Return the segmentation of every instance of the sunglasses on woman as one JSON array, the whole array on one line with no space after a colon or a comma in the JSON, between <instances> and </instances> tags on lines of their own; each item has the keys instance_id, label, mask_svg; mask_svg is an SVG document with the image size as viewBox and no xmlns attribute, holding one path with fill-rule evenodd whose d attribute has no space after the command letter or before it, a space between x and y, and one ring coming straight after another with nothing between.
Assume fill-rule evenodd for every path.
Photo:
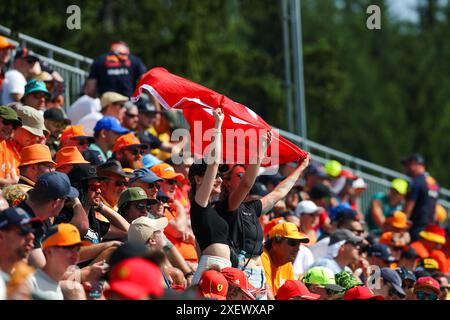
<instances>
[{"instance_id":1,"label":"sunglasses on woman","mask_svg":"<svg viewBox=\"0 0 450 320\"><path fill-rule=\"evenodd\" d=\"M428 293L421 291L416 291L415 293L416 297L420 300L437 300L438 298L438 296L436 294L432 293Z\"/></svg>"}]
</instances>

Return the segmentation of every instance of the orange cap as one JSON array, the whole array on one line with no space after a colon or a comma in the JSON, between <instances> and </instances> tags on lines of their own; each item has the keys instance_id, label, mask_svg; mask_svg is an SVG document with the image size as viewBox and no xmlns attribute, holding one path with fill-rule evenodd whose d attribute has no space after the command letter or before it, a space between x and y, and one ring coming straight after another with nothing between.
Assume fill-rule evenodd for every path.
<instances>
[{"instance_id":1,"label":"orange cap","mask_svg":"<svg viewBox=\"0 0 450 320\"><path fill-rule=\"evenodd\" d=\"M396 228L401 229L405 229L411 227L411 223L408 219L406 213L405 213L401 211L395 211L392 216L386 219L386 223Z\"/></svg>"},{"instance_id":2,"label":"orange cap","mask_svg":"<svg viewBox=\"0 0 450 320\"><path fill-rule=\"evenodd\" d=\"M59 150L56 154L56 168L58 168L64 165L71 164L88 164L89 162L85 160L80 152L76 146L70 146L68 147L64 147Z\"/></svg>"},{"instance_id":3,"label":"orange cap","mask_svg":"<svg viewBox=\"0 0 450 320\"><path fill-rule=\"evenodd\" d=\"M175 179L179 181L184 181L184 175L179 173L176 173L173 167L166 163L162 163L155 165L149 169L152 171L159 177L166 180Z\"/></svg>"},{"instance_id":4,"label":"orange cap","mask_svg":"<svg viewBox=\"0 0 450 320\"><path fill-rule=\"evenodd\" d=\"M56 246L71 246L80 244L81 246L89 245L87 241L82 241L79 231L75 226L69 223L61 223L54 226L49 229L46 234L42 242L42 248L45 249L49 247Z\"/></svg>"},{"instance_id":5,"label":"orange cap","mask_svg":"<svg viewBox=\"0 0 450 320\"><path fill-rule=\"evenodd\" d=\"M73 125L75 126L70 126L68 127L62 132L60 140L64 144L67 140L75 138L86 138L91 140L94 141L94 138L86 133L85 133L83 125Z\"/></svg>"},{"instance_id":6,"label":"orange cap","mask_svg":"<svg viewBox=\"0 0 450 320\"><path fill-rule=\"evenodd\" d=\"M135 145L138 145L143 148L147 148L147 146L143 144L142 145L140 141L133 133L129 133L119 137L116 141L113 147L113 152L116 152L121 149L127 147Z\"/></svg>"},{"instance_id":7,"label":"orange cap","mask_svg":"<svg viewBox=\"0 0 450 320\"><path fill-rule=\"evenodd\" d=\"M2 36L0 36L0 50L5 49L12 49L16 47L16 46L8 41L8 39Z\"/></svg>"},{"instance_id":8,"label":"orange cap","mask_svg":"<svg viewBox=\"0 0 450 320\"><path fill-rule=\"evenodd\" d=\"M268 238L272 238L276 236L280 236L280 237L300 240L300 242L304 243L308 243L309 239L304 233L300 232L298 227L294 223L288 222L284 222L276 225L268 232Z\"/></svg>"},{"instance_id":9,"label":"orange cap","mask_svg":"<svg viewBox=\"0 0 450 320\"><path fill-rule=\"evenodd\" d=\"M33 144L23 148L20 154L21 163L20 163L19 167L38 163L50 163L53 165L57 165L52 159L50 150L48 146L44 144Z\"/></svg>"}]
</instances>

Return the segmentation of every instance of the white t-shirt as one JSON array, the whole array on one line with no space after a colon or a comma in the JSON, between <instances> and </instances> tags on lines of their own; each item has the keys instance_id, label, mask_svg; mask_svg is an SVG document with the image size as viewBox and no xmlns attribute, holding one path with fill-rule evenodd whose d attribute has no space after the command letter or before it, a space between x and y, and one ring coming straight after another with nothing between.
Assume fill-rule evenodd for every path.
<instances>
[{"instance_id":1,"label":"white t-shirt","mask_svg":"<svg viewBox=\"0 0 450 320\"><path fill-rule=\"evenodd\" d=\"M77 125L82 118L89 114L95 112L99 112L101 109L100 98L92 98L86 95L83 95L74 102L69 109L67 113L68 117L71 121L72 125Z\"/></svg>"},{"instance_id":2,"label":"white t-shirt","mask_svg":"<svg viewBox=\"0 0 450 320\"><path fill-rule=\"evenodd\" d=\"M31 288L33 293L40 297L41 299L50 300L65 300L59 283L55 281L51 278L41 269L37 269L36 272L27 278L27 281Z\"/></svg>"},{"instance_id":3,"label":"white t-shirt","mask_svg":"<svg viewBox=\"0 0 450 320\"><path fill-rule=\"evenodd\" d=\"M14 102L11 98L11 94L19 94L23 95L25 91L25 86L27 82L23 74L16 70L13 69L6 72L4 81L3 85L2 100L2 105L5 105Z\"/></svg>"},{"instance_id":4,"label":"white t-shirt","mask_svg":"<svg viewBox=\"0 0 450 320\"><path fill-rule=\"evenodd\" d=\"M307 247L302 245L301 244L300 249L294 262L293 267L296 279L297 279L307 271L314 262L314 258L312 254L310 249Z\"/></svg>"},{"instance_id":5,"label":"white t-shirt","mask_svg":"<svg viewBox=\"0 0 450 320\"><path fill-rule=\"evenodd\" d=\"M94 135L94 129L98 121L103 118L103 114L102 114L98 112L94 112L85 116L79 120L78 125L83 125L85 133L92 136Z\"/></svg>"}]
</instances>

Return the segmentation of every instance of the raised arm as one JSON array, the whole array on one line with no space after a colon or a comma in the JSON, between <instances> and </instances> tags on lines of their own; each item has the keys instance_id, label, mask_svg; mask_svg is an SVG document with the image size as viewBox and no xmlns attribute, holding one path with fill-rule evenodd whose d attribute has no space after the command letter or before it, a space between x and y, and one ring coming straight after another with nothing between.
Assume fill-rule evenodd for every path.
<instances>
[{"instance_id":1,"label":"raised arm","mask_svg":"<svg viewBox=\"0 0 450 320\"><path fill-rule=\"evenodd\" d=\"M233 211L237 209L244 200L255 182L260 167L263 160L266 155L267 149L272 139L272 134L273 133L269 132L261 138L261 142L257 157L255 164L250 164L247 168L244 175L236 189L232 190L229 195L228 202L228 210Z\"/></svg>"},{"instance_id":2,"label":"raised arm","mask_svg":"<svg viewBox=\"0 0 450 320\"><path fill-rule=\"evenodd\" d=\"M201 184L196 192L195 197L196 203L202 207L206 207L208 205L210 197L216 177L221 158L222 141L221 130L222 125L224 118L223 112L221 108L216 108L213 113L216 120L214 130L214 138L213 147L214 153L212 161L208 165Z\"/></svg>"},{"instance_id":3,"label":"raised arm","mask_svg":"<svg viewBox=\"0 0 450 320\"><path fill-rule=\"evenodd\" d=\"M270 193L261 199L262 205L262 213L264 214L270 211L277 202L285 197L292 188L302 172L308 166L309 162L309 154L308 157L303 161L302 165L297 168L292 174L285 179Z\"/></svg>"}]
</instances>

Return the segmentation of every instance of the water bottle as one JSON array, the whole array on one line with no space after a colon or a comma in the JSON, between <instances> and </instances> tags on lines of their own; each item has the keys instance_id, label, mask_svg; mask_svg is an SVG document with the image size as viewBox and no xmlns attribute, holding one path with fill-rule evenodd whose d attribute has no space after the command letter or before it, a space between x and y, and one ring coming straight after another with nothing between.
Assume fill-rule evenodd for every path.
<instances>
[{"instance_id":1,"label":"water bottle","mask_svg":"<svg viewBox=\"0 0 450 320\"><path fill-rule=\"evenodd\" d=\"M246 252L244 250L240 250L238 257L238 267L240 270L244 270L245 266L245 256Z\"/></svg>"},{"instance_id":2,"label":"water bottle","mask_svg":"<svg viewBox=\"0 0 450 320\"><path fill-rule=\"evenodd\" d=\"M95 300L100 299L102 295L104 282L106 280L99 280L98 282L94 282L89 292L89 299L91 300Z\"/></svg>"}]
</instances>

